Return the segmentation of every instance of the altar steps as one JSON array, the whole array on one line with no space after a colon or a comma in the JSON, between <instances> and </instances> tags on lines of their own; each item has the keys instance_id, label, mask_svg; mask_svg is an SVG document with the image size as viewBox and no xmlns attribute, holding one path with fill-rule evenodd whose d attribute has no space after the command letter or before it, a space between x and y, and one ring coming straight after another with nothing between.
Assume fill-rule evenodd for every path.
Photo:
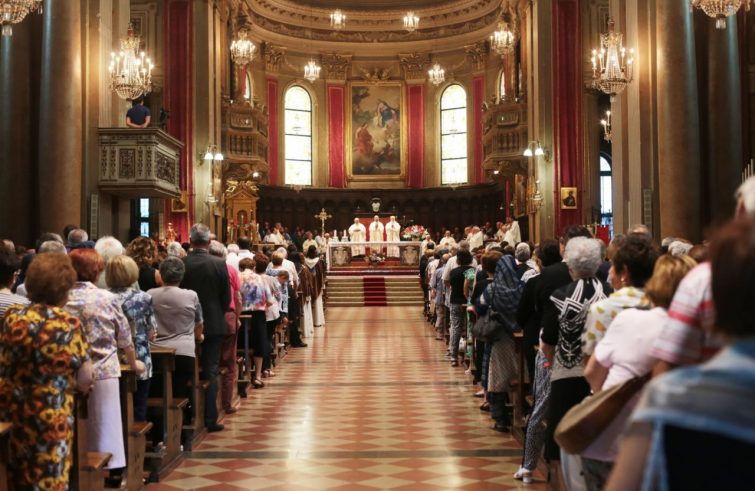
<instances>
[{"instance_id":1,"label":"altar steps","mask_svg":"<svg viewBox=\"0 0 755 491\"><path fill-rule=\"evenodd\" d=\"M372 274L364 276L329 276L327 290L327 306L342 307L353 306L357 307L368 306L414 306L423 304L422 290L419 286L417 276L376 276Z\"/></svg>"}]
</instances>

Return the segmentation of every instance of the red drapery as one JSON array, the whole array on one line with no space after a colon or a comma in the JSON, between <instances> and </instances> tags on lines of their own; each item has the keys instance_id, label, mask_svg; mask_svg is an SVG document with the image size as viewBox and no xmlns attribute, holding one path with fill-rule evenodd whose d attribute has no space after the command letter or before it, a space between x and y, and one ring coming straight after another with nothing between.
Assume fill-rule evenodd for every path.
<instances>
[{"instance_id":1,"label":"red drapery","mask_svg":"<svg viewBox=\"0 0 755 491\"><path fill-rule=\"evenodd\" d=\"M582 197L583 199L581 107L583 54L581 48L580 36L581 30L579 0L560 0L553 3L553 53L554 95L555 177L556 228L559 233L570 225L582 223ZM577 209L561 210L560 187L577 187Z\"/></svg>"},{"instance_id":2,"label":"red drapery","mask_svg":"<svg viewBox=\"0 0 755 491\"><path fill-rule=\"evenodd\" d=\"M422 188L424 183L424 107L425 89L424 85L410 85L407 90L408 96L408 186L412 188Z\"/></svg>"},{"instance_id":3,"label":"red drapery","mask_svg":"<svg viewBox=\"0 0 755 491\"><path fill-rule=\"evenodd\" d=\"M327 85L328 103L329 154L329 186L336 188L345 188L344 154L345 153L344 126L345 122L344 107L345 90L344 86L338 85Z\"/></svg>"},{"instance_id":4,"label":"red drapery","mask_svg":"<svg viewBox=\"0 0 755 491\"><path fill-rule=\"evenodd\" d=\"M192 169L193 127L193 78L186 75L193 73L193 47L191 31L193 13L192 2L188 0L167 0L165 8L165 70L164 105L170 112L166 131L183 143L184 147L180 155L180 187L187 193L186 212L172 213L171 200L167 200L165 213L167 218L166 222L172 223L181 241L189 241L189 229L194 219L193 199L195 194Z\"/></svg>"},{"instance_id":5,"label":"red drapery","mask_svg":"<svg viewBox=\"0 0 755 491\"><path fill-rule=\"evenodd\" d=\"M474 167L473 178L473 183L476 184L483 182L482 162L483 162L483 140L482 105L484 101L484 75L478 75L473 78L472 83L473 119L473 130L472 135L474 144L473 149L473 163Z\"/></svg>"},{"instance_id":6,"label":"red drapery","mask_svg":"<svg viewBox=\"0 0 755 491\"><path fill-rule=\"evenodd\" d=\"M267 99L269 112L268 135L268 163L269 167L268 174L268 182L272 185L278 185L279 158L278 137L278 80L273 78L267 78Z\"/></svg>"}]
</instances>

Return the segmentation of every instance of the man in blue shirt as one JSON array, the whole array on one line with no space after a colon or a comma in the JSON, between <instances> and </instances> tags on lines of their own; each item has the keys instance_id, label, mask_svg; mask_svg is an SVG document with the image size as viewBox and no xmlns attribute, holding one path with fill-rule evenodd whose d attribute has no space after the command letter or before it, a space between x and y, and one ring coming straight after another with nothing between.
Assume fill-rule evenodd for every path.
<instances>
[{"instance_id":1,"label":"man in blue shirt","mask_svg":"<svg viewBox=\"0 0 755 491\"><path fill-rule=\"evenodd\" d=\"M144 105L144 98L139 98L132 101L132 108L127 111L126 118L126 125L131 128L147 128L151 121L151 114L149 108Z\"/></svg>"}]
</instances>

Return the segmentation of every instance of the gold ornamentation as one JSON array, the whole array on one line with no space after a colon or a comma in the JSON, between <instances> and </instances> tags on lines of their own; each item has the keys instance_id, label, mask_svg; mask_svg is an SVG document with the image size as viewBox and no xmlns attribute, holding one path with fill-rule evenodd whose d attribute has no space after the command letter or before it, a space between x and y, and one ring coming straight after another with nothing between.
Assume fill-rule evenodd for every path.
<instances>
[{"instance_id":1,"label":"gold ornamentation","mask_svg":"<svg viewBox=\"0 0 755 491\"><path fill-rule=\"evenodd\" d=\"M265 44L264 49L264 53L265 65L266 71L271 72L278 72L286 50L284 47L277 46L270 44Z\"/></svg>"},{"instance_id":2,"label":"gold ornamentation","mask_svg":"<svg viewBox=\"0 0 755 491\"><path fill-rule=\"evenodd\" d=\"M475 70L478 71L484 70L487 54L487 48L484 41L481 41L464 47L466 55L470 61Z\"/></svg>"},{"instance_id":3,"label":"gold ornamentation","mask_svg":"<svg viewBox=\"0 0 755 491\"><path fill-rule=\"evenodd\" d=\"M390 68L373 68L372 70L368 70L362 67L357 67L360 72L362 73L362 77L365 81L373 83L388 81L390 78Z\"/></svg>"},{"instance_id":4,"label":"gold ornamentation","mask_svg":"<svg viewBox=\"0 0 755 491\"><path fill-rule=\"evenodd\" d=\"M322 65L326 71L326 78L330 80L337 80L344 81L348 78L352 55L345 55L334 53L329 54L322 55Z\"/></svg>"},{"instance_id":5,"label":"gold ornamentation","mask_svg":"<svg viewBox=\"0 0 755 491\"><path fill-rule=\"evenodd\" d=\"M408 81L419 81L424 82L426 75L426 67L429 65L430 61L429 55L417 52L409 54L399 54L399 61L404 73L405 79Z\"/></svg>"}]
</instances>

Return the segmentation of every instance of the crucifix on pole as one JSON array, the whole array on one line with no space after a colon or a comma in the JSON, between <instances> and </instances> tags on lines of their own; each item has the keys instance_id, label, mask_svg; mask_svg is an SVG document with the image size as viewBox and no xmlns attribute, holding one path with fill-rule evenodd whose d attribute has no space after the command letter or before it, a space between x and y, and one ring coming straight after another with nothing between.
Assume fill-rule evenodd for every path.
<instances>
[{"instance_id":1,"label":"crucifix on pole","mask_svg":"<svg viewBox=\"0 0 755 491\"><path fill-rule=\"evenodd\" d=\"M321 235L323 235L324 237L325 231L325 224L326 220L332 218L332 215L328 214L323 207L320 212L318 214L314 215L314 218L319 219L321 222Z\"/></svg>"}]
</instances>

